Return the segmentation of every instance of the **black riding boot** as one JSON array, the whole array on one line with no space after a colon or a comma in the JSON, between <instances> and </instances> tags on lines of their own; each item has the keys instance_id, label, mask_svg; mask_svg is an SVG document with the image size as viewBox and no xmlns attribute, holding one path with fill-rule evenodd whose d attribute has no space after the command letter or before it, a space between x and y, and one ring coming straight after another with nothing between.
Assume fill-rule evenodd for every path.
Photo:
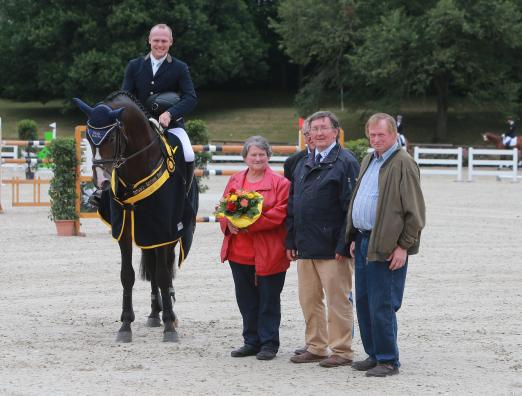
<instances>
[{"instance_id":1,"label":"black riding boot","mask_svg":"<svg viewBox=\"0 0 522 396\"><path fill-rule=\"evenodd\" d=\"M192 162L187 162L185 165L185 177L186 189L186 193L187 195L190 191L193 180L195 167L195 161L190 161Z\"/></svg>"},{"instance_id":2,"label":"black riding boot","mask_svg":"<svg viewBox=\"0 0 522 396\"><path fill-rule=\"evenodd\" d=\"M95 190L90 196L88 199L88 204L95 209L97 209L100 207L101 201L102 190Z\"/></svg>"}]
</instances>

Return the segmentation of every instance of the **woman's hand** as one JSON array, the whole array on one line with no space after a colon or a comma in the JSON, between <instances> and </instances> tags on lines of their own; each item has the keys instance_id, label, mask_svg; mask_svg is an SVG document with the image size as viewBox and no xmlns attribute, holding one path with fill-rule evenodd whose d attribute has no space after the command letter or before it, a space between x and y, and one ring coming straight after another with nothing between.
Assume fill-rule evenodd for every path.
<instances>
[{"instance_id":1,"label":"woman's hand","mask_svg":"<svg viewBox=\"0 0 522 396\"><path fill-rule=\"evenodd\" d=\"M232 224L227 218L227 227L231 234L237 235L240 231L240 229Z\"/></svg>"}]
</instances>

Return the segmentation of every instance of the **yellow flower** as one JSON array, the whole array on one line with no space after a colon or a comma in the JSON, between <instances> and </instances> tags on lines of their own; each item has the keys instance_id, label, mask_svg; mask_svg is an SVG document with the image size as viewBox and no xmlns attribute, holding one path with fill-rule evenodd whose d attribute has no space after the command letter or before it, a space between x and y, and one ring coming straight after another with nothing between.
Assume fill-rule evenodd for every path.
<instances>
[{"instance_id":1,"label":"yellow flower","mask_svg":"<svg viewBox=\"0 0 522 396\"><path fill-rule=\"evenodd\" d=\"M231 195L229 199L231 201L237 201L237 197L238 199L237 195L233 194L235 195Z\"/></svg>"},{"instance_id":2,"label":"yellow flower","mask_svg":"<svg viewBox=\"0 0 522 396\"><path fill-rule=\"evenodd\" d=\"M254 194L253 193L249 193L246 195L248 199L250 199L254 198Z\"/></svg>"}]
</instances>

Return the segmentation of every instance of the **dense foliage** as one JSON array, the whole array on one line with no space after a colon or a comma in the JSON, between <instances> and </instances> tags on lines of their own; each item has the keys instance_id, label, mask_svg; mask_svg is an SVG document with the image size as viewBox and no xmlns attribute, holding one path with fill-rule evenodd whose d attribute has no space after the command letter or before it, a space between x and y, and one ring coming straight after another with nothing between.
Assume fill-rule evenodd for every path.
<instances>
[{"instance_id":1,"label":"dense foliage","mask_svg":"<svg viewBox=\"0 0 522 396\"><path fill-rule=\"evenodd\" d=\"M31 0L0 0L0 96L22 100L37 99L44 101L54 98L67 98L80 95L88 101L97 101L121 86L125 64L132 58L148 53L148 32L155 23L164 22L174 28L174 40L173 54L189 64L195 84L199 86L215 83L223 83L232 79L251 80L264 76L267 66L263 60L267 46L261 39L247 1L241 0L228 0L224 2L209 0L191 0L142 2L133 0L72 2L61 0L35 2Z\"/></svg>"},{"instance_id":2,"label":"dense foliage","mask_svg":"<svg viewBox=\"0 0 522 396\"><path fill-rule=\"evenodd\" d=\"M71 220L78 219L75 208L76 194L76 168L77 162L75 142L74 138L58 138L52 141L49 148L51 162L54 175L50 184L49 193L51 204L51 209L49 217L52 221L57 220Z\"/></svg>"},{"instance_id":3,"label":"dense foliage","mask_svg":"<svg viewBox=\"0 0 522 396\"><path fill-rule=\"evenodd\" d=\"M362 138L360 139L352 140L345 142L345 148L349 149L355 156L359 163L361 163L362 159L366 156L368 152L369 144L368 140L366 138Z\"/></svg>"},{"instance_id":4,"label":"dense foliage","mask_svg":"<svg viewBox=\"0 0 522 396\"><path fill-rule=\"evenodd\" d=\"M305 98L316 97L323 89L331 84L330 80L320 78L322 74L330 74L341 64L338 84L347 86L349 98L360 103L364 99L381 100L395 101L408 96L433 95L437 96L437 126L434 140L446 140L448 106L452 96L465 96L477 101L501 103L505 107L512 108L522 95L520 81L522 65L518 52L522 43L519 38L522 32L522 5L520 1L508 0L429 0L418 2L399 0L369 0L353 2L346 0L334 0L327 2L287 0L281 2L279 9L280 22L274 26L282 34L282 44L293 61L305 66L314 63L315 69L309 68L309 82L301 91ZM308 101L305 107L307 111L314 110L315 103ZM342 52L341 62L335 55L337 50ZM307 7L298 7L305 2ZM330 62L321 57L326 55ZM341 35L346 41L339 40Z\"/></svg>"},{"instance_id":5,"label":"dense foliage","mask_svg":"<svg viewBox=\"0 0 522 396\"><path fill-rule=\"evenodd\" d=\"M200 145L205 145L209 143L209 136L208 129L204 121L197 119L193 119L195 120L190 120L185 123L185 128L192 144ZM195 164L196 168L201 169L205 169L207 164L211 159L211 154L207 152L195 152ZM200 192L205 192L209 187L202 182L203 177L198 177L196 178Z\"/></svg>"},{"instance_id":6,"label":"dense foliage","mask_svg":"<svg viewBox=\"0 0 522 396\"><path fill-rule=\"evenodd\" d=\"M453 98L466 98L481 103L495 103L508 111L518 108L522 94L522 59L518 55L522 42L522 2L518 0L428 0L423 1L391 0L229 0L225 1L190 0L142 2L135 0L92 0L88 2L71 2L64 0L0 0L0 97L27 100L64 99L81 95L86 101L96 102L121 85L125 65L129 60L148 51L148 31L155 23L164 22L174 27L175 39L173 54L188 63L197 88L218 86L240 88L254 84L273 87L275 81L286 90L289 78L298 81L299 89L296 100L300 115L305 116L320 108L324 94L334 90L342 108L344 99L362 106L364 110L397 108L402 98L436 96L437 116L434 140L446 140L448 111Z\"/></svg>"},{"instance_id":7,"label":"dense foliage","mask_svg":"<svg viewBox=\"0 0 522 396\"><path fill-rule=\"evenodd\" d=\"M34 120L26 119L22 119L17 124L17 128L18 138L21 140L33 141L38 139L38 128L37 124Z\"/></svg>"}]
</instances>

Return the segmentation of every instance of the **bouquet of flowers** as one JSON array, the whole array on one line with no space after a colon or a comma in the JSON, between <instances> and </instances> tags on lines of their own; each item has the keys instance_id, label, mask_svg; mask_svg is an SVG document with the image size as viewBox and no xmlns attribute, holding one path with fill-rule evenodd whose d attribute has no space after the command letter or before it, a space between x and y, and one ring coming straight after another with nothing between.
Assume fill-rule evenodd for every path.
<instances>
[{"instance_id":1,"label":"bouquet of flowers","mask_svg":"<svg viewBox=\"0 0 522 396\"><path fill-rule=\"evenodd\" d=\"M221 217L225 217L235 226L239 228L245 228L254 223L260 216L262 211L263 197L260 193L253 191L236 190L232 188L229 192L222 197L216 207L215 216L219 218Z\"/></svg>"}]
</instances>

